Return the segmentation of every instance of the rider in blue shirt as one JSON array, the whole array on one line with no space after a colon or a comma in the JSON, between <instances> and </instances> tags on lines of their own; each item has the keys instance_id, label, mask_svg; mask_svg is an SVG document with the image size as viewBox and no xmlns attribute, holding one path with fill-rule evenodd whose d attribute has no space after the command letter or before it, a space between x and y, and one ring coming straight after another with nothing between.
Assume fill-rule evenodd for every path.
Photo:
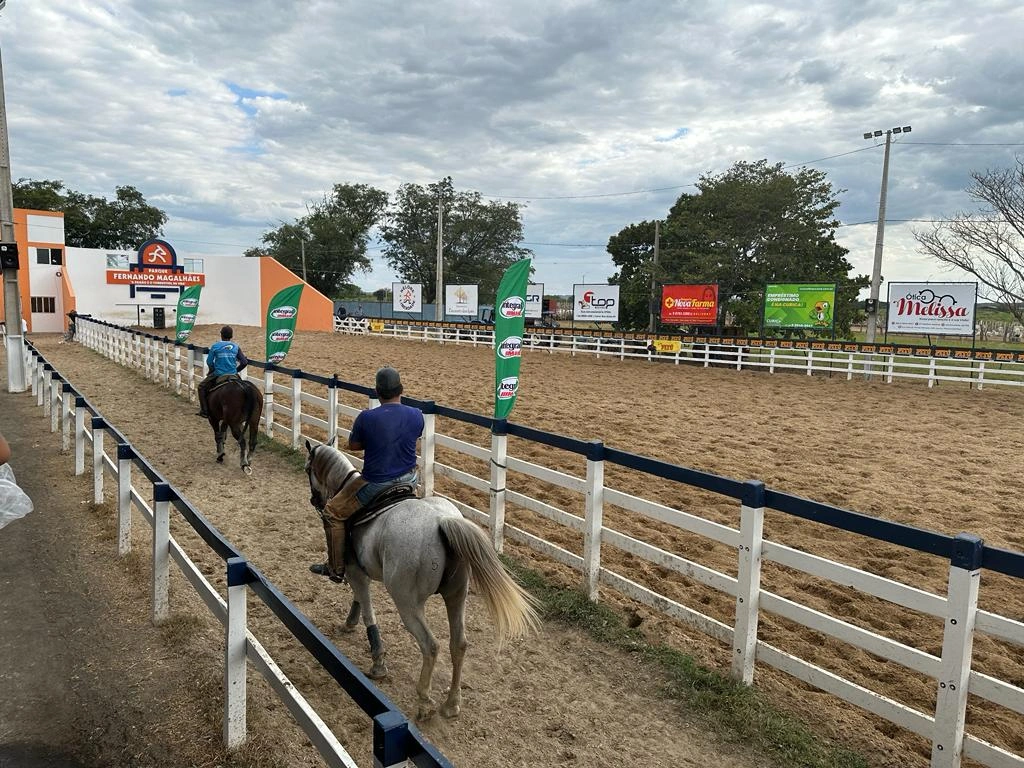
<instances>
[{"instance_id":1,"label":"rider in blue shirt","mask_svg":"<svg viewBox=\"0 0 1024 768\"><path fill-rule=\"evenodd\" d=\"M248 360L237 343L232 341L233 330L229 325L221 328L221 341L215 342L210 348L206 360L209 371L208 375L197 387L200 409L197 415L208 418L207 407L207 394L209 388L219 376L236 374L245 368L248 364Z\"/></svg>"}]
</instances>

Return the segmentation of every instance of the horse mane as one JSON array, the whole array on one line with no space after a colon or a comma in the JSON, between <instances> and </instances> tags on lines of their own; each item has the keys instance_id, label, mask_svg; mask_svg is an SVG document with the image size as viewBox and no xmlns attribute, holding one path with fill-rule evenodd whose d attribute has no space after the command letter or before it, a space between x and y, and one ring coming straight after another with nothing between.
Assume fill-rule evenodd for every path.
<instances>
[{"instance_id":1,"label":"horse mane","mask_svg":"<svg viewBox=\"0 0 1024 768\"><path fill-rule=\"evenodd\" d=\"M336 492L354 468L349 459L339 450L326 444L322 444L316 448L310 470L327 499Z\"/></svg>"}]
</instances>

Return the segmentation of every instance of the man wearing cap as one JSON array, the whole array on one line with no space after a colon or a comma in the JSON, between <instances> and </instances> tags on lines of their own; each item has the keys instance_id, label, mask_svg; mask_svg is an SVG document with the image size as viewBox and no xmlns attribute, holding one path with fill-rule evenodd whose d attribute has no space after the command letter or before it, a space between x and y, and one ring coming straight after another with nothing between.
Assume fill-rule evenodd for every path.
<instances>
[{"instance_id":1,"label":"man wearing cap","mask_svg":"<svg viewBox=\"0 0 1024 768\"><path fill-rule=\"evenodd\" d=\"M343 489L327 502L322 516L328 545L328 563L316 563L309 568L313 572L341 582L344 575L344 523L360 506L364 506L380 493L391 486L406 484L415 486L418 480L416 446L424 426L423 415L418 409L401 403L403 388L398 371L390 367L383 367L376 372L375 389L381 407L361 411L356 418L346 446L349 451L364 451L364 464L360 479L366 482L351 493L354 483Z\"/></svg>"}]
</instances>

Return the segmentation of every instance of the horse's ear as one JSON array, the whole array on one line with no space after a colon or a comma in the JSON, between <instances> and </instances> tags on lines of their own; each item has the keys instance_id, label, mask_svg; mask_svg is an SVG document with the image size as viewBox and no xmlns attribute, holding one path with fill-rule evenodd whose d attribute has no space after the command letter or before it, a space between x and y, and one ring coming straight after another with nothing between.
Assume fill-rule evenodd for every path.
<instances>
[{"instance_id":1,"label":"horse's ear","mask_svg":"<svg viewBox=\"0 0 1024 768\"><path fill-rule=\"evenodd\" d=\"M337 433L333 433L329 438L325 444L329 447L333 447L336 441L337 437Z\"/></svg>"}]
</instances>

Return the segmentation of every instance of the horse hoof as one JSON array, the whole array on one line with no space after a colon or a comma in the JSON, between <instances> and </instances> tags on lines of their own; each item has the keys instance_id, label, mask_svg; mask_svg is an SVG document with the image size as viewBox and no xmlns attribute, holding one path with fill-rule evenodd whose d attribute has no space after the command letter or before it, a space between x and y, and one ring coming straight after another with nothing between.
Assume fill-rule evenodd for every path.
<instances>
[{"instance_id":1,"label":"horse hoof","mask_svg":"<svg viewBox=\"0 0 1024 768\"><path fill-rule=\"evenodd\" d=\"M367 676L372 679L377 680L386 678L388 674L386 664L382 663L375 663L367 674Z\"/></svg>"},{"instance_id":2,"label":"horse hoof","mask_svg":"<svg viewBox=\"0 0 1024 768\"><path fill-rule=\"evenodd\" d=\"M353 633L358 626L358 623L354 624L347 624L347 623L342 626L342 633Z\"/></svg>"},{"instance_id":3,"label":"horse hoof","mask_svg":"<svg viewBox=\"0 0 1024 768\"><path fill-rule=\"evenodd\" d=\"M440 710L441 715L446 718L453 718L458 717L461 711L461 707L457 704L450 704L446 703Z\"/></svg>"},{"instance_id":4,"label":"horse hoof","mask_svg":"<svg viewBox=\"0 0 1024 768\"><path fill-rule=\"evenodd\" d=\"M243 472L248 476L251 476L253 473L251 466L247 465L242 468Z\"/></svg>"},{"instance_id":5,"label":"horse hoof","mask_svg":"<svg viewBox=\"0 0 1024 768\"><path fill-rule=\"evenodd\" d=\"M416 719L418 721L425 721L433 718L437 710L432 704L421 703L418 708Z\"/></svg>"}]
</instances>

